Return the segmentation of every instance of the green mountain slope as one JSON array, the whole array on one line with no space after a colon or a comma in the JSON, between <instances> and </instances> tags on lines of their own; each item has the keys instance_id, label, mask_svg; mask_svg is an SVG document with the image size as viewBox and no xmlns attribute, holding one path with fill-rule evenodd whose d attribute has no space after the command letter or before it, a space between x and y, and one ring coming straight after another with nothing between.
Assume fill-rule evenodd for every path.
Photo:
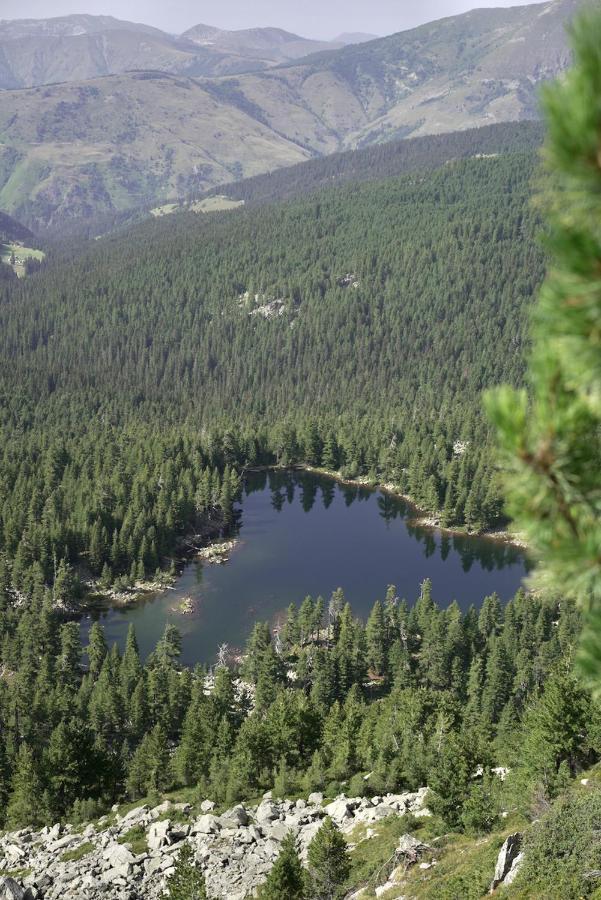
<instances>
[{"instance_id":1,"label":"green mountain slope","mask_svg":"<svg viewBox=\"0 0 601 900\"><path fill-rule=\"evenodd\" d=\"M189 193L194 189L287 165L309 157L309 153L272 130L242 109L216 101L213 95L195 81L157 73L138 73L75 84L43 87L24 92L11 91L0 94L0 204L11 213L18 211L27 222L47 224L145 204L156 199Z\"/></svg>"},{"instance_id":2,"label":"green mountain slope","mask_svg":"<svg viewBox=\"0 0 601 900\"><path fill-rule=\"evenodd\" d=\"M530 183L537 157L530 152L458 161L428 175L421 173L365 184L352 184L289 203L204 216L186 213L148 222L74 250L56 251L42 271L9 291L0 305L0 406L10 423L24 418L35 434L78 432L85 421L170 429L229 429L233 458L242 462L304 461L395 484L447 524L489 525L500 520L500 509L491 460L489 432L481 413L480 391L502 379L515 383L521 379L526 310L542 275L542 255L534 239L536 216L530 208Z\"/></svg>"},{"instance_id":3,"label":"green mountain slope","mask_svg":"<svg viewBox=\"0 0 601 900\"><path fill-rule=\"evenodd\" d=\"M311 160L267 174L256 176L213 189L200 197L226 196L232 201L252 205L291 199L347 182L362 182L397 176L418 170L430 171L457 160L475 157L488 157L537 149L542 146L543 127L540 122L511 122L444 134L392 141L355 150L342 152Z\"/></svg>"},{"instance_id":4,"label":"green mountain slope","mask_svg":"<svg viewBox=\"0 0 601 900\"><path fill-rule=\"evenodd\" d=\"M309 58L299 65L239 79L239 88L245 98L261 106L267 121L277 130L321 153L397 137L455 130L480 124L537 117L537 84L564 69L570 63L564 26L578 6L577 0L554 0L550 3L505 9L478 10L365 44Z\"/></svg>"},{"instance_id":5,"label":"green mountain slope","mask_svg":"<svg viewBox=\"0 0 601 900\"><path fill-rule=\"evenodd\" d=\"M34 242L34 235L30 230L14 219L6 214L0 211L0 243L17 242Z\"/></svg>"}]
</instances>

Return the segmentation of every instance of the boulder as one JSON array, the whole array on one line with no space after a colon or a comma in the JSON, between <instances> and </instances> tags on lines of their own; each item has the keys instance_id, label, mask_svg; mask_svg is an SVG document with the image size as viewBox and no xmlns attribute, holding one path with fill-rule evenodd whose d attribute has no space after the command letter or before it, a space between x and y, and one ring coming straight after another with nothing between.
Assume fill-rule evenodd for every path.
<instances>
[{"instance_id":1,"label":"boulder","mask_svg":"<svg viewBox=\"0 0 601 900\"><path fill-rule=\"evenodd\" d=\"M513 870L521 864L523 855L521 852L523 837L522 833L516 832L508 836L500 849L492 882L490 888L490 893L493 893L498 886L503 883L511 883L516 876L517 872Z\"/></svg>"},{"instance_id":2,"label":"boulder","mask_svg":"<svg viewBox=\"0 0 601 900\"><path fill-rule=\"evenodd\" d=\"M265 832L267 837L279 842L283 841L289 832L290 831L289 827L282 823L277 822L271 825L272 826L267 827Z\"/></svg>"},{"instance_id":3,"label":"boulder","mask_svg":"<svg viewBox=\"0 0 601 900\"><path fill-rule=\"evenodd\" d=\"M114 868L118 868L130 866L135 862L135 855L124 845L116 843L107 846L102 854L103 858L107 861L110 867Z\"/></svg>"},{"instance_id":4,"label":"boulder","mask_svg":"<svg viewBox=\"0 0 601 900\"><path fill-rule=\"evenodd\" d=\"M503 883L506 886L511 885L516 878L523 864L525 856L524 852L522 850L515 858L512 865L510 870L505 877Z\"/></svg>"},{"instance_id":5,"label":"boulder","mask_svg":"<svg viewBox=\"0 0 601 900\"><path fill-rule=\"evenodd\" d=\"M327 815L337 823L344 821L353 817L353 815L348 802L346 799L338 799L325 806L324 810Z\"/></svg>"},{"instance_id":6,"label":"boulder","mask_svg":"<svg viewBox=\"0 0 601 900\"><path fill-rule=\"evenodd\" d=\"M410 834L403 834L399 840L396 850L396 855L402 857L406 863L416 863L422 854L432 850L430 846L419 840Z\"/></svg>"},{"instance_id":7,"label":"boulder","mask_svg":"<svg viewBox=\"0 0 601 900\"><path fill-rule=\"evenodd\" d=\"M171 810L172 805L171 801L167 800L155 807L150 810L150 814L153 819L158 818Z\"/></svg>"},{"instance_id":8,"label":"boulder","mask_svg":"<svg viewBox=\"0 0 601 900\"><path fill-rule=\"evenodd\" d=\"M150 850L158 850L162 847L170 843L169 835L171 824L169 820L162 820L152 824L147 831L147 843Z\"/></svg>"},{"instance_id":9,"label":"boulder","mask_svg":"<svg viewBox=\"0 0 601 900\"><path fill-rule=\"evenodd\" d=\"M148 806L144 805L145 806L138 807L131 810L123 817L119 820L119 824L122 830L128 830L135 826L143 823L150 811Z\"/></svg>"},{"instance_id":10,"label":"boulder","mask_svg":"<svg viewBox=\"0 0 601 900\"><path fill-rule=\"evenodd\" d=\"M280 812L276 804L274 804L271 800L267 799L262 801L255 813L255 819L259 825L266 824L280 818Z\"/></svg>"},{"instance_id":11,"label":"boulder","mask_svg":"<svg viewBox=\"0 0 601 900\"><path fill-rule=\"evenodd\" d=\"M248 825L249 820L248 813L243 805L239 804L226 812L218 819L223 828L235 828Z\"/></svg>"},{"instance_id":12,"label":"boulder","mask_svg":"<svg viewBox=\"0 0 601 900\"><path fill-rule=\"evenodd\" d=\"M221 827L219 820L216 816L210 814L206 814L199 817L193 824L191 830L191 834L210 834L217 833Z\"/></svg>"},{"instance_id":13,"label":"boulder","mask_svg":"<svg viewBox=\"0 0 601 900\"><path fill-rule=\"evenodd\" d=\"M25 896L25 890L13 879L9 877L0 879L0 900L24 900Z\"/></svg>"}]
</instances>

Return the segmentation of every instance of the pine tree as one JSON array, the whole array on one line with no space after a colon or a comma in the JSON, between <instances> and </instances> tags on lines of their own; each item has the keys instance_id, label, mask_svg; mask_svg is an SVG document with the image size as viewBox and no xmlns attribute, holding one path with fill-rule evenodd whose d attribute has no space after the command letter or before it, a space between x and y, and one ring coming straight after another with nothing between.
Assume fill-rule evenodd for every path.
<instances>
[{"instance_id":1,"label":"pine tree","mask_svg":"<svg viewBox=\"0 0 601 900\"><path fill-rule=\"evenodd\" d=\"M131 761L127 778L127 790L132 798L142 797L148 794L154 796L159 795L171 785L172 781L170 757L165 734L160 725L156 725L150 733L146 734L136 751Z\"/></svg>"},{"instance_id":2,"label":"pine tree","mask_svg":"<svg viewBox=\"0 0 601 900\"><path fill-rule=\"evenodd\" d=\"M297 851L293 834L288 833L281 843L281 851L266 880L259 889L256 900L298 900L302 900L306 897L304 872Z\"/></svg>"},{"instance_id":3,"label":"pine tree","mask_svg":"<svg viewBox=\"0 0 601 900\"><path fill-rule=\"evenodd\" d=\"M308 847L308 867L310 891L310 896L316 900L332 900L341 895L343 886L350 873L351 865L346 841L330 817L327 817Z\"/></svg>"},{"instance_id":4,"label":"pine tree","mask_svg":"<svg viewBox=\"0 0 601 900\"><path fill-rule=\"evenodd\" d=\"M92 678L96 679L100 673L101 668L108 651L104 634L104 630L98 622L94 622L89 633L89 642L86 651L89 663L89 671Z\"/></svg>"},{"instance_id":5,"label":"pine tree","mask_svg":"<svg viewBox=\"0 0 601 900\"><path fill-rule=\"evenodd\" d=\"M201 872L194 862L194 853L190 844L185 843L178 855L174 870L167 880L166 890L162 895L161 900L207 900L207 896L204 878Z\"/></svg>"},{"instance_id":6,"label":"pine tree","mask_svg":"<svg viewBox=\"0 0 601 900\"><path fill-rule=\"evenodd\" d=\"M540 785L547 796L555 797L560 786L558 779L562 765L573 775L586 760L587 744L587 727L592 721L591 704L582 688L571 673L558 670L547 680L542 696L530 709L525 717L523 727L524 737L520 750L520 774L529 779L531 783Z\"/></svg>"},{"instance_id":7,"label":"pine tree","mask_svg":"<svg viewBox=\"0 0 601 900\"><path fill-rule=\"evenodd\" d=\"M582 666L597 690L601 690L601 527L599 497L601 490L601 347L599 324L601 305L601 169L599 152L601 77L601 13L596 5L577 16L571 27L575 63L565 78L546 88L543 96L548 132L545 157L550 174L547 191L548 244L554 263L540 294L535 314L532 352L529 367L529 391L502 388L487 397L488 412L497 426L507 471L508 508L518 530L525 534L539 561L539 583L577 598L585 612L587 626L582 641Z\"/></svg>"},{"instance_id":8,"label":"pine tree","mask_svg":"<svg viewBox=\"0 0 601 900\"><path fill-rule=\"evenodd\" d=\"M379 676L384 674L386 669L386 626L384 616L384 611L380 601L376 601L373 607L367 622L366 631L367 653L367 662L369 667L373 673Z\"/></svg>"},{"instance_id":9,"label":"pine tree","mask_svg":"<svg viewBox=\"0 0 601 900\"><path fill-rule=\"evenodd\" d=\"M30 747L26 744L21 744L16 758L15 771L12 782L12 788L6 812L6 820L9 828L19 828L25 826L37 826L43 824L46 817L44 810L44 788L40 773L40 768Z\"/></svg>"}]
</instances>

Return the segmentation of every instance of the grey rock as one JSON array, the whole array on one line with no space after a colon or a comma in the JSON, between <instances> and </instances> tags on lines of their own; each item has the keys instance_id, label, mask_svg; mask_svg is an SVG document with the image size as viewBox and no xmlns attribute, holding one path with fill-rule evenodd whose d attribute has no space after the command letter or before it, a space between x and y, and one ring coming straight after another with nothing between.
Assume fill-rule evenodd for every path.
<instances>
[{"instance_id":1,"label":"grey rock","mask_svg":"<svg viewBox=\"0 0 601 900\"><path fill-rule=\"evenodd\" d=\"M191 834L206 834L217 833L221 828L219 820L216 816L209 814L205 814L197 819L193 824L191 830Z\"/></svg>"},{"instance_id":2,"label":"grey rock","mask_svg":"<svg viewBox=\"0 0 601 900\"><path fill-rule=\"evenodd\" d=\"M513 883L519 873L524 861L525 855L522 850L515 858L509 871L504 878L503 884L507 886Z\"/></svg>"},{"instance_id":3,"label":"grey rock","mask_svg":"<svg viewBox=\"0 0 601 900\"><path fill-rule=\"evenodd\" d=\"M518 857L522 857L521 851L523 836L521 833L517 832L508 836L500 849L492 882L490 888L490 894L502 883L507 883L508 876L511 876L514 866L518 861ZM517 872L514 872L511 881L516 877ZM517 866L519 867L521 863L521 859Z\"/></svg>"},{"instance_id":4,"label":"grey rock","mask_svg":"<svg viewBox=\"0 0 601 900\"><path fill-rule=\"evenodd\" d=\"M271 822L280 818L280 812L278 806L268 799L267 800L263 800L256 810L255 817L257 823L262 824Z\"/></svg>"},{"instance_id":5,"label":"grey rock","mask_svg":"<svg viewBox=\"0 0 601 900\"><path fill-rule=\"evenodd\" d=\"M212 812L214 809L216 804L212 801L208 800L204 800L200 806L201 811L204 813Z\"/></svg>"},{"instance_id":6,"label":"grey rock","mask_svg":"<svg viewBox=\"0 0 601 900\"><path fill-rule=\"evenodd\" d=\"M126 846L119 844L111 844L103 852L103 858L108 862L111 867L115 868L131 866L135 861L135 856Z\"/></svg>"},{"instance_id":7,"label":"grey rock","mask_svg":"<svg viewBox=\"0 0 601 900\"><path fill-rule=\"evenodd\" d=\"M171 825L170 821L167 819L152 824L147 831L147 843L150 850L157 850L170 843L169 838L169 833Z\"/></svg>"},{"instance_id":8,"label":"grey rock","mask_svg":"<svg viewBox=\"0 0 601 900\"><path fill-rule=\"evenodd\" d=\"M399 840L396 850L397 856L403 856L408 862L415 861L424 853L433 849L410 834L404 834Z\"/></svg>"},{"instance_id":9,"label":"grey rock","mask_svg":"<svg viewBox=\"0 0 601 900\"><path fill-rule=\"evenodd\" d=\"M248 814L245 808L242 804L239 804L226 812L226 813L219 818L219 821L223 828L244 826L248 824L249 819Z\"/></svg>"},{"instance_id":10,"label":"grey rock","mask_svg":"<svg viewBox=\"0 0 601 900\"><path fill-rule=\"evenodd\" d=\"M278 842L282 842L290 831L290 828L286 825L282 823L274 823L264 831L267 837Z\"/></svg>"},{"instance_id":11,"label":"grey rock","mask_svg":"<svg viewBox=\"0 0 601 900\"><path fill-rule=\"evenodd\" d=\"M336 822L339 823L354 816L346 799L338 799L325 806L324 810L328 816Z\"/></svg>"},{"instance_id":12,"label":"grey rock","mask_svg":"<svg viewBox=\"0 0 601 900\"><path fill-rule=\"evenodd\" d=\"M24 900L25 896L25 890L13 879L9 877L0 879L0 900Z\"/></svg>"}]
</instances>

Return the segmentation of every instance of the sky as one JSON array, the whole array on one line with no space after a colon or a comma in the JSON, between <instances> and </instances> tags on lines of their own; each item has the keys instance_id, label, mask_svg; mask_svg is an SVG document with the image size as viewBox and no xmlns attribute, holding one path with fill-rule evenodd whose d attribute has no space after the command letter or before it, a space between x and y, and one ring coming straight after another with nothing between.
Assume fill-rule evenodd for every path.
<instances>
[{"instance_id":1,"label":"sky","mask_svg":"<svg viewBox=\"0 0 601 900\"><path fill-rule=\"evenodd\" d=\"M180 33L193 25L201 23L231 29L265 26L275 26L309 37L330 39L342 32L365 32L384 36L442 17L464 12L475 7L524 5L532 0L430 0L369 0L266 0L0 0L0 19L25 18L44 18L75 13L105 14L158 27L171 33Z\"/></svg>"}]
</instances>

